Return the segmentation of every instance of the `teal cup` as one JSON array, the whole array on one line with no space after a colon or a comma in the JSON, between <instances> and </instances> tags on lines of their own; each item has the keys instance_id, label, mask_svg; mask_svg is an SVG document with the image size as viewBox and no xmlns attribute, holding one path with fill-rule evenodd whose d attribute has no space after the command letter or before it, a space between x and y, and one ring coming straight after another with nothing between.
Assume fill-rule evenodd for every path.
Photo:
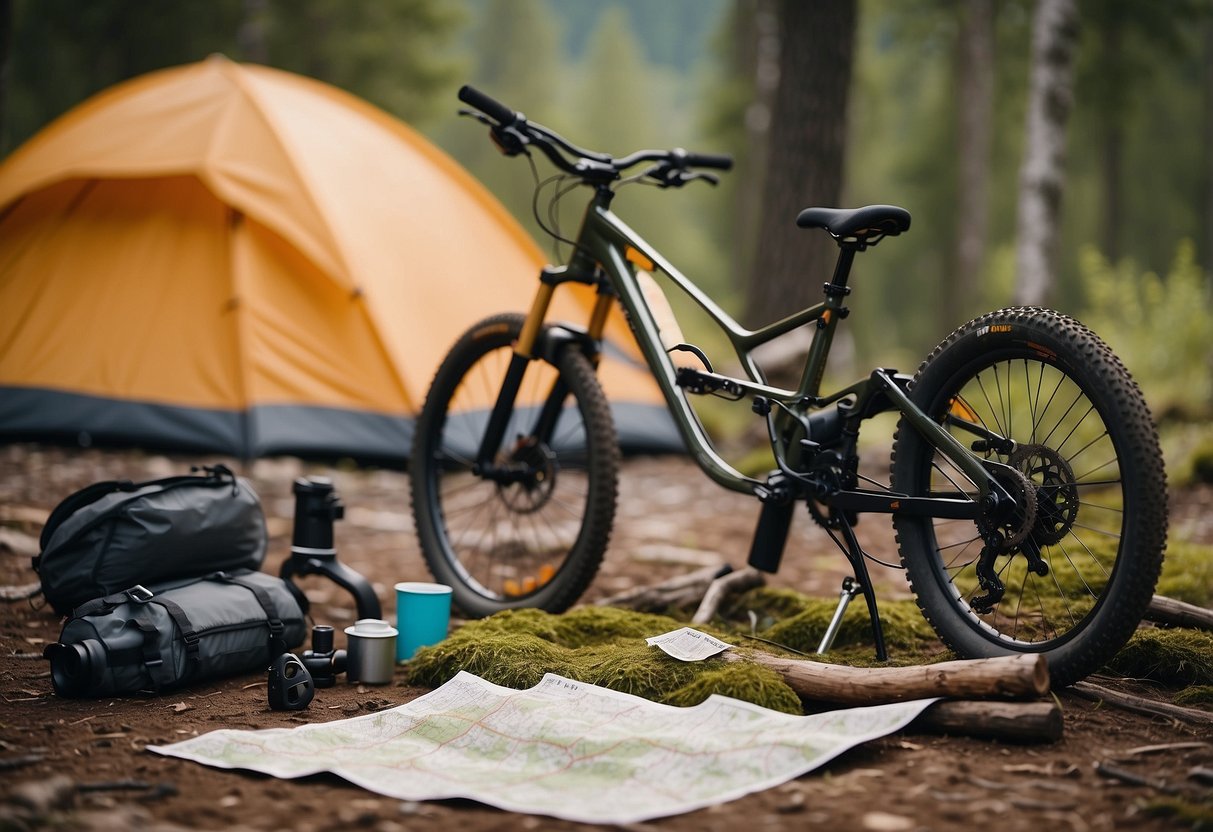
<instances>
[{"instance_id":1,"label":"teal cup","mask_svg":"<svg viewBox=\"0 0 1213 832\"><path fill-rule=\"evenodd\" d=\"M395 585L397 619L396 662L404 662L413 658L419 648L437 643L446 638L448 631L452 589L442 584L419 582L402 582Z\"/></svg>"}]
</instances>

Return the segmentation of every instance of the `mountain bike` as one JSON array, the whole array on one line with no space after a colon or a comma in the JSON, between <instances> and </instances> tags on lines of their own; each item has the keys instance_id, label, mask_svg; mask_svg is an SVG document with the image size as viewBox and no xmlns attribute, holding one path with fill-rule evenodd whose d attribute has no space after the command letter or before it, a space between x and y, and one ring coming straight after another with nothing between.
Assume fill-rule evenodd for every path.
<instances>
[{"instance_id":1,"label":"mountain bike","mask_svg":"<svg viewBox=\"0 0 1213 832\"><path fill-rule=\"evenodd\" d=\"M852 568L819 652L827 650L849 599L864 596L879 660L888 658L875 594L854 526L862 512L891 515L900 556L918 605L943 642L963 658L1043 652L1055 686L1071 684L1100 667L1127 641L1145 611L1160 570L1166 534L1166 479L1155 427L1139 389L1122 363L1095 334L1071 318L1046 308L1011 307L980 316L946 336L911 376L884 367L833 393L820 390L836 328L847 315L848 280L855 255L910 229L911 214L896 206L874 205L853 209L805 208L795 220L802 229L830 234L840 250L821 302L756 330L745 329L609 209L619 185L640 181L675 189L731 168L730 157L675 150L641 150L619 158L581 148L470 86L458 95L506 156L542 154L571 185L586 185L591 195L566 264L543 268L529 313L495 315L473 326L457 341L438 369L416 424L410 466L413 512L422 550L434 578L453 587L455 605L472 617L525 606L561 612L582 596L602 560L614 519L620 456L610 407L596 376L608 312L619 304L688 451L705 474L725 488L753 495L762 503L748 563L768 573L778 570L795 507L803 503L839 546ZM711 395L746 401L765 423L775 467L763 478L744 475L719 456L691 405L690 397ZM656 309L642 283L657 271L702 309L724 332L742 371L739 378L715 371L705 352L690 344L665 345ZM803 326L813 329L797 387L770 385L752 354L756 347ZM888 486L860 472L858 437L864 422L885 411L898 413ZM554 293L568 283L592 286L594 301L585 324L546 320ZM671 355L680 350L696 355L695 366L676 366Z\"/></svg>"}]
</instances>

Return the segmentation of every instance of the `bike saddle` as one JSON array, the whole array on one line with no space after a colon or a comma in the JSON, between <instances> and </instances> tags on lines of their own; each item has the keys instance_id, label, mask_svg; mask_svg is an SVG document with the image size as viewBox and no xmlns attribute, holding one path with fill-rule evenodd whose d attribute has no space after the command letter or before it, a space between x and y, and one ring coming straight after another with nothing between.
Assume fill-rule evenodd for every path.
<instances>
[{"instance_id":1,"label":"bike saddle","mask_svg":"<svg viewBox=\"0 0 1213 832\"><path fill-rule=\"evenodd\" d=\"M863 246L874 245L884 236L896 236L910 228L911 216L907 210L893 205L871 205L854 209L842 209L813 207L802 210L797 218L797 225L802 228L822 228L841 243L857 243Z\"/></svg>"}]
</instances>

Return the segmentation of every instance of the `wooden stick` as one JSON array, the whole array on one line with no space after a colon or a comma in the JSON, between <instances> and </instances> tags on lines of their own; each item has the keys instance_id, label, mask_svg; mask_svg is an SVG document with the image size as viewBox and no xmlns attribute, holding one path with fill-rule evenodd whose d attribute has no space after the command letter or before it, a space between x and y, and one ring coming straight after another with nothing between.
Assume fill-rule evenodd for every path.
<instances>
[{"instance_id":1,"label":"wooden stick","mask_svg":"<svg viewBox=\"0 0 1213 832\"><path fill-rule=\"evenodd\" d=\"M949 700L933 704L909 725L907 730L950 735L1014 741L1027 743L1042 742L1055 742L1061 739L1063 732L1063 719L1061 709L1052 700L1032 702L964 701Z\"/></svg>"},{"instance_id":2,"label":"wooden stick","mask_svg":"<svg viewBox=\"0 0 1213 832\"><path fill-rule=\"evenodd\" d=\"M1029 654L904 667L858 668L804 660L786 659L759 652L741 655L728 650L723 657L731 661L751 661L775 670L798 695L809 700L869 705L932 697L969 698L997 697L1027 699L1043 696L1050 689L1047 665L1043 655Z\"/></svg>"},{"instance_id":3,"label":"wooden stick","mask_svg":"<svg viewBox=\"0 0 1213 832\"><path fill-rule=\"evenodd\" d=\"M1110 705L1134 712L1152 716L1161 716L1196 724L1213 725L1213 713L1175 705L1115 691L1089 682L1078 682L1068 689L1077 695L1090 700L1105 702Z\"/></svg>"},{"instance_id":4,"label":"wooden stick","mask_svg":"<svg viewBox=\"0 0 1213 832\"><path fill-rule=\"evenodd\" d=\"M668 608L696 602L701 599L714 580L731 572L733 568L726 564L721 566L711 566L680 575L658 584L631 589L597 601L595 605L627 607L641 611L652 611L663 612Z\"/></svg>"},{"instance_id":5,"label":"wooden stick","mask_svg":"<svg viewBox=\"0 0 1213 832\"><path fill-rule=\"evenodd\" d=\"M718 577L709 585L697 610L692 619L692 624L704 624L710 621L716 614L720 605L729 594L740 593L752 588L764 585L765 579L761 572L751 567Z\"/></svg>"},{"instance_id":6,"label":"wooden stick","mask_svg":"<svg viewBox=\"0 0 1213 832\"><path fill-rule=\"evenodd\" d=\"M1146 620L1160 624L1213 631L1213 610L1208 609L1164 596L1154 595L1144 616Z\"/></svg>"}]
</instances>

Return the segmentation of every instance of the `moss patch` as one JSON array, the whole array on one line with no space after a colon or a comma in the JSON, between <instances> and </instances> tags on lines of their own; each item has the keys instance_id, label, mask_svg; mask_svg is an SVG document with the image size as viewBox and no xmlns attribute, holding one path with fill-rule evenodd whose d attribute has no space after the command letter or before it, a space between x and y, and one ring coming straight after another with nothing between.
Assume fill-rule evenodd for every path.
<instances>
[{"instance_id":1,"label":"moss patch","mask_svg":"<svg viewBox=\"0 0 1213 832\"><path fill-rule=\"evenodd\" d=\"M744 662L681 662L644 643L646 637L677 629L685 623L670 617L602 607L583 607L559 616L536 610L513 610L467 624L441 644L421 650L408 667L412 683L437 687L464 669L505 687L534 687L547 671L677 706L695 705L715 692L789 713L801 713L799 699L775 672ZM699 627L745 650L751 648L779 654L781 646L813 656L833 614L836 600L810 598L785 589L759 588L741 596L727 607L715 627ZM1139 630L1107 667L1110 672L1190 688L1185 699L1193 705L1213 700L1213 635L1193 630L1149 628ZM956 658L942 646L913 601L886 601L879 606L892 666L927 663ZM821 658L828 662L858 666L877 666L865 603L857 598L846 612L832 650ZM762 643L749 639L754 618Z\"/></svg>"},{"instance_id":2,"label":"moss patch","mask_svg":"<svg viewBox=\"0 0 1213 832\"><path fill-rule=\"evenodd\" d=\"M1146 678L1170 685L1213 685L1213 635L1195 630L1150 628L1138 630L1126 645L1107 665L1108 669L1119 674L1136 678Z\"/></svg>"},{"instance_id":3,"label":"moss patch","mask_svg":"<svg viewBox=\"0 0 1213 832\"><path fill-rule=\"evenodd\" d=\"M1197 705L1213 705L1213 685L1194 685L1186 688L1177 695L1173 701L1177 704L1186 706Z\"/></svg>"},{"instance_id":4,"label":"moss patch","mask_svg":"<svg viewBox=\"0 0 1213 832\"><path fill-rule=\"evenodd\" d=\"M547 671L668 704L695 705L715 692L789 713L802 713L799 699L775 673L743 663L727 663L717 660L694 663L681 662L644 643L645 638L683 626L671 618L608 608L586 607L558 616L535 610L510 611L467 624L442 643L421 650L409 664L410 682L437 687L464 669L499 685L517 688L533 687Z\"/></svg>"}]
</instances>

